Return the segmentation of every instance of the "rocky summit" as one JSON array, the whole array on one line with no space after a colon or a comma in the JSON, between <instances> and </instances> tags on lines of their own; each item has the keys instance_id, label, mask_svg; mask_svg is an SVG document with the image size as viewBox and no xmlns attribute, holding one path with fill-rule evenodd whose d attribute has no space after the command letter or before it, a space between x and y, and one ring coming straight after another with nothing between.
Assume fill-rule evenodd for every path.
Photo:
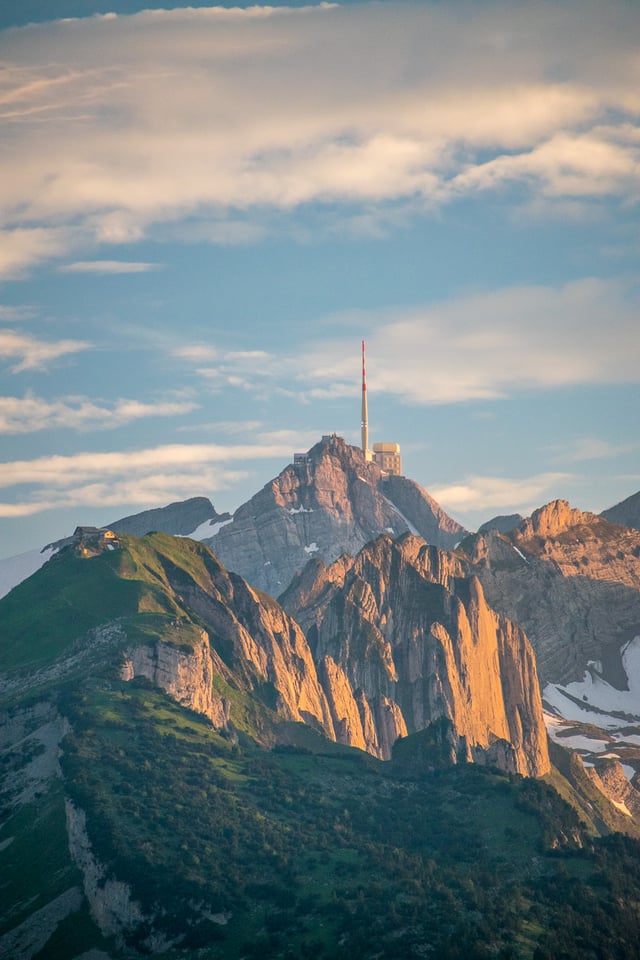
<instances>
[{"instance_id":1,"label":"rocky summit","mask_svg":"<svg viewBox=\"0 0 640 960\"><path fill-rule=\"evenodd\" d=\"M522 626L533 644L542 681L564 682L581 679L589 661L600 660L610 665L608 677L614 681L623 675L619 667L621 647L640 633L640 532L611 523L600 517L574 509L565 501L554 501L538 510L506 534L491 530L469 538L462 544L470 563L467 568L478 576L493 607Z\"/></svg>"},{"instance_id":2,"label":"rocky summit","mask_svg":"<svg viewBox=\"0 0 640 960\"><path fill-rule=\"evenodd\" d=\"M411 530L439 547L451 547L466 534L464 528L448 516L426 491L413 481L401 476L386 476L376 464L367 460L360 449L349 445L336 435L327 437L310 449L300 461L289 465L257 494L235 511L232 521L221 527L215 536L206 540L229 569L236 571L253 585L275 596L283 592L293 577L313 557L329 563L346 553L353 556L368 542L383 532L395 537Z\"/></svg>"}]
</instances>

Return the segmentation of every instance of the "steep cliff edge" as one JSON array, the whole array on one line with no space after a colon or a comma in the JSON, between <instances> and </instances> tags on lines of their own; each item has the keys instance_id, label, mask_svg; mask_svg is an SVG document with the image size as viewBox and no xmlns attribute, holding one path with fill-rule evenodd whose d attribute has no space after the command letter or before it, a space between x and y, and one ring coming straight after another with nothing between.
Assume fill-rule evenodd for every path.
<instances>
[{"instance_id":1,"label":"steep cliff edge","mask_svg":"<svg viewBox=\"0 0 640 960\"><path fill-rule=\"evenodd\" d=\"M534 656L523 630L490 610L478 579L463 580L461 563L454 557L410 535L395 541L383 536L363 549L356 558L343 557L326 569L320 563L309 566L293 583L281 600L306 631L322 681L340 694L328 693L336 735L346 743L353 736L374 754L388 759L396 737L422 730L443 716L451 721L458 741L458 754L465 759L486 760L528 775L541 775L548 770L548 756Z\"/></svg>"},{"instance_id":2,"label":"steep cliff edge","mask_svg":"<svg viewBox=\"0 0 640 960\"><path fill-rule=\"evenodd\" d=\"M542 681L567 682L581 680L590 660L603 661L607 679L618 686L626 682L620 664L620 648L640 631L640 532L614 524L594 515L574 510L564 501L555 501L536 511L506 535L491 530L464 540L463 547L469 559L468 572L477 574L482 583L489 603L497 610L523 626L535 649Z\"/></svg>"},{"instance_id":3,"label":"steep cliff edge","mask_svg":"<svg viewBox=\"0 0 640 960\"><path fill-rule=\"evenodd\" d=\"M375 463L367 461L361 450L347 444L340 437L328 437L310 449L303 462L289 465L257 494L235 512L232 521L221 527L214 537L205 540L228 568L240 574L253 585L275 596L279 595L310 559L318 558L329 564L344 553L355 555L367 542L384 532L397 536L412 529L436 545L450 547L465 534L464 528L450 518L421 487L403 477L386 477Z\"/></svg>"}]
</instances>

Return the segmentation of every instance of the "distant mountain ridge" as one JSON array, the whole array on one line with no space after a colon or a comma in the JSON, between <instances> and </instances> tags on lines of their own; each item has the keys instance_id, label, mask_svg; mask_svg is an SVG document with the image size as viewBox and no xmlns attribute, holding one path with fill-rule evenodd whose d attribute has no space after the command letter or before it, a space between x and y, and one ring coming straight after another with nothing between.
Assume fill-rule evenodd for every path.
<instances>
[{"instance_id":1,"label":"distant mountain ridge","mask_svg":"<svg viewBox=\"0 0 640 960\"><path fill-rule=\"evenodd\" d=\"M160 508L150 509L115 521L105 526L116 531L141 536L153 531L168 533L172 535L187 536L193 533L201 526L207 523L218 523L230 519L230 513L218 514L208 497L200 496L181 501L177 501Z\"/></svg>"},{"instance_id":2,"label":"distant mountain ridge","mask_svg":"<svg viewBox=\"0 0 640 960\"><path fill-rule=\"evenodd\" d=\"M640 492L637 492L614 506L602 512L600 516L611 522L634 528L640 530Z\"/></svg>"}]
</instances>

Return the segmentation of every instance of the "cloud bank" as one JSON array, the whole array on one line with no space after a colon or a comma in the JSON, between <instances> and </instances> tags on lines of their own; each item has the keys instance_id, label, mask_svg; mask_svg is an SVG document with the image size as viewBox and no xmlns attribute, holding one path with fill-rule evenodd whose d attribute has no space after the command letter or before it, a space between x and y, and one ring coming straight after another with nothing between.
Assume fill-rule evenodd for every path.
<instances>
[{"instance_id":1,"label":"cloud bank","mask_svg":"<svg viewBox=\"0 0 640 960\"><path fill-rule=\"evenodd\" d=\"M556 200L614 198L637 202L640 167L640 67L636 53L638 10L624 1L515 4L497 0L482 5L458 0L445 4L366 4L301 8L183 9L57 22L1 32L0 120L9 132L0 148L0 275L15 276L37 262L86 248L139 240L159 226L196 216L195 233L214 242L238 242L238 225L247 241L262 233L249 222L252 211L289 210L313 203L388 206L399 203L426 211L461 198L519 186L525 195Z\"/></svg>"},{"instance_id":2,"label":"cloud bank","mask_svg":"<svg viewBox=\"0 0 640 960\"><path fill-rule=\"evenodd\" d=\"M16 488L23 493L23 498L14 502L0 502L0 517L19 517L68 506L82 506L163 505L171 500L224 489L246 476L246 471L238 468L238 464L269 458L291 458L290 444L278 439L272 442L253 444L172 444L127 451L83 452L67 456L57 455L0 463L0 489Z\"/></svg>"}]
</instances>

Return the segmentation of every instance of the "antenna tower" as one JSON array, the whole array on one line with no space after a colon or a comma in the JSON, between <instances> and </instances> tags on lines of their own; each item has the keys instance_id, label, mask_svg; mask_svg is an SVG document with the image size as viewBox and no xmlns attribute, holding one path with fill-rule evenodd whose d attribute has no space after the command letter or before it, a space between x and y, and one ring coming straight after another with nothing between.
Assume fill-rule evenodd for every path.
<instances>
[{"instance_id":1,"label":"antenna tower","mask_svg":"<svg viewBox=\"0 0 640 960\"><path fill-rule=\"evenodd\" d=\"M362 343L362 402L361 425L361 443L362 449L366 457L368 454L369 447L368 428L368 408L367 399L366 376L365 349L365 341L363 338Z\"/></svg>"}]
</instances>

